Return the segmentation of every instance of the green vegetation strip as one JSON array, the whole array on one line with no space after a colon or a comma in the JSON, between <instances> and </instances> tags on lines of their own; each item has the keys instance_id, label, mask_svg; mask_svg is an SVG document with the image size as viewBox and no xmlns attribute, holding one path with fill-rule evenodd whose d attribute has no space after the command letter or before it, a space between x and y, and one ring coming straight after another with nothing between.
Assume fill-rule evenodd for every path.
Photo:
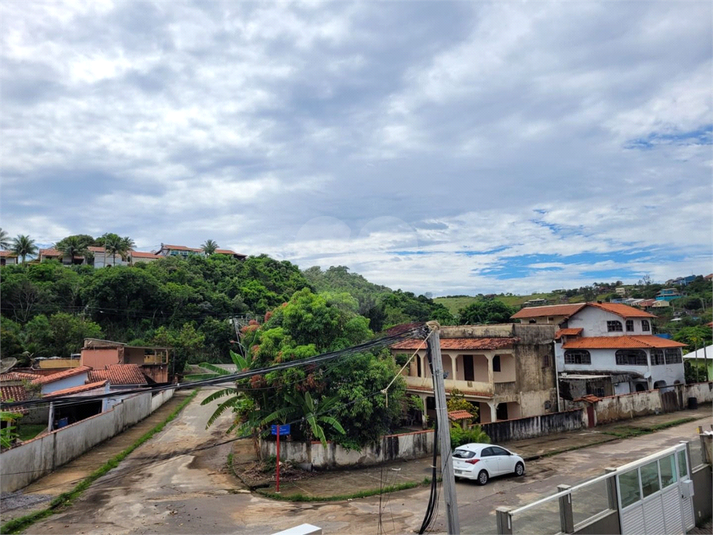
<instances>
[{"instance_id":1,"label":"green vegetation strip","mask_svg":"<svg viewBox=\"0 0 713 535\"><path fill-rule=\"evenodd\" d=\"M20 532L40 520L52 515L61 507L68 506L77 498L95 481L117 466L125 458L137 448L163 429L170 422L175 419L182 410L195 398L199 390L195 390L162 422L139 438L130 446L109 460L74 487L71 491L63 493L52 500L46 509L9 521L0 527L0 534L11 534Z\"/></svg>"},{"instance_id":2,"label":"green vegetation strip","mask_svg":"<svg viewBox=\"0 0 713 535\"><path fill-rule=\"evenodd\" d=\"M698 418L690 417L689 417L679 419L649 426L638 427L636 426L623 426L617 427L610 431L605 431L602 433L612 435L618 438L629 438L652 433L657 431L676 426L695 421Z\"/></svg>"},{"instance_id":3,"label":"green vegetation strip","mask_svg":"<svg viewBox=\"0 0 713 535\"><path fill-rule=\"evenodd\" d=\"M395 485L386 486L380 489L372 489L344 495L326 496L308 496L301 494L284 495L269 491L258 490L256 492L268 498L284 501L301 502L314 502L343 501L351 499L363 498L381 494L405 490L421 486L421 485L430 484L430 478L425 478L423 482L407 482Z\"/></svg>"}]
</instances>

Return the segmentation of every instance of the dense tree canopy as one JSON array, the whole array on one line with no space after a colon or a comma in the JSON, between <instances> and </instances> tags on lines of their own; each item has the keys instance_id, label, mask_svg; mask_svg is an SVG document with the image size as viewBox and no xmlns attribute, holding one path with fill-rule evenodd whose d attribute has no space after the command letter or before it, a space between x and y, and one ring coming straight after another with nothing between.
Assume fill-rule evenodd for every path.
<instances>
[{"instance_id":1,"label":"dense tree canopy","mask_svg":"<svg viewBox=\"0 0 713 535\"><path fill-rule=\"evenodd\" d=\"M504 304L500 301L492 299L477 301L460 310L459 313L459 322L464 325L473 324L488 324L507 323L511 321L510 318L517 310Z\"/></svg>"},{"instance_id":2,"label":"dense tree canopy","mask_svg":"<svg viewBox=\"0 0 713 535\"><path fill-rule=\"evenodd\" d=\"M360 276L348 273L347 268L331 268L323 273L317 267L302 273L295 265L263 255L250 257L242 261L223 255L193 255L186 259L170 257L149 263L96 269L88 265L63 265L57 261L3 266L1 270L3 333L3 356L36 355L58 356L78 352L81 347L81 329L72 328L72 336L56 343L50 341L52 325L74 314L82 326L98 326L103 337L136 345L168 345L176 348L176 369L180 371L184 362L227 361L237 335L231 318L244 317L262 320L265 313L286 303L279 315L295 345L288 350L301 354L349 345L365 338L366 333L403 322L445 318L446 323L452 320L443 307L424 297L373 285ZM68 257L80 254L90 245L106 246L109 255L124 256L132 241L111 232L96 239L88 235L72 235L56 244ZM310 293L316 285L319 281L321 295ZM40 336L43 329L50 334Z\"/></svg>"},{"instance_id":3,"label":"dense tree canopy","mask_svg":"<svg viewBox=\"0 0 713 535\"><path fill-rule=\"evenodd\" d=\"M245 391L231 398L230 403L242 425L241 431L261 433L269 424L294 422L292 435L297 439L333 440L348 447L361 446L394 429L400 423L405 402L405 383L398 377L389 389L389 404L381 392L398 374L398 370L388 350L346 355L322 365L276 371L239 382L238 386ZM356 313L357 301L346 294L316 294L307 287L295 293L289 301L269 313L264 324L252 323L243 329L250 367L269 367L281 362L299 360L327 352L340 350L366 341L374 335L368 328L368 320Z\"/></svg>"}]
</instances>

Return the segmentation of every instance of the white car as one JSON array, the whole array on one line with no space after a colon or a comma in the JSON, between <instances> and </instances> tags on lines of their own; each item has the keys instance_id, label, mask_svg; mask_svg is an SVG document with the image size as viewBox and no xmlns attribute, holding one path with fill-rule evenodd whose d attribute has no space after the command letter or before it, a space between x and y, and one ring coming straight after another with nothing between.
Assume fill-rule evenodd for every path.
<instances>
[{"instance_id":1,"label":"white car","mask_svg":"<svg viewBox=\"0 0 713 535\"><path fill-rule=\"evenodd\" d=\"M476 480L478 484L485 485L491 477L507 474L514 474L521 477L525 472L525 463L522 457L502 447L496 445L477 443L471 443L457 447L452 455L455 478L462 478Z\"/></svg>"}]
</instances>

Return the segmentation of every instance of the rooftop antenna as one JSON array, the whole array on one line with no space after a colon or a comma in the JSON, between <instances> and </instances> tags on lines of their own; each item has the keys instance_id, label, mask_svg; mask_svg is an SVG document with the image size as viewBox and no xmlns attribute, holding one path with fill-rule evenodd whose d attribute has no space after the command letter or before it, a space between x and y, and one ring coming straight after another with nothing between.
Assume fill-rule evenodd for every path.
<instances>
[{"instance_id":1,"label":"rooftop antenna","mask_svg":"<svg viewBox=\"0 0 713 535\"><path fill-rule=\"evenodd\" d=\"M3 358L0 362L0 374L8 372L17 362L17 359L13 357L8 357L10 358Z\"/></svg>"}]
</instances>

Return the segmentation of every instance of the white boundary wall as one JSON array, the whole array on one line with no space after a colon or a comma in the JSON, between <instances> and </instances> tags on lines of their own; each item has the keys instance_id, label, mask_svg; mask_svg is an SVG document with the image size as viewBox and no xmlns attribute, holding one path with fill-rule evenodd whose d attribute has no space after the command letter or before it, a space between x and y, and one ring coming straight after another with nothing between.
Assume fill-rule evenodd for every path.
<instances>
[{"instance_id":1,"label":"white boundary wall","mask_svg":"<svg viewBox=\"0 0 713 535\"><path fill-rule=\"evenodd\" d=\"M288 460L299 464L308 469L327 469L358 466L369 466L392 460L414 459L432 454L434 442L434 430L428 430L411 433L384 436L374 444L366 446L360 450L348 450L329 441L325 449L319 441L311 442L294 442L289 440L281 439L280 450L280 457L283 462ZM276 442L263 440L260 444L260 453L263 458L276 455Z\"/></svg>"},{"instance_id":2,"label":"white boundary wall","mask_svg":"<svg viewBox=\"0 0 713 535\"><path fill-rule=\"evenodd\" d=\"M4 493L20 489L79 456L96 445L120 433L128 427L135 424L145 418L173 396L175 390L171 389L162 392L152 397L150 393L138 394L125 398L107 411L26 442L22 445L0 454L0 491Z\"/></svg>"}]
</instances>

